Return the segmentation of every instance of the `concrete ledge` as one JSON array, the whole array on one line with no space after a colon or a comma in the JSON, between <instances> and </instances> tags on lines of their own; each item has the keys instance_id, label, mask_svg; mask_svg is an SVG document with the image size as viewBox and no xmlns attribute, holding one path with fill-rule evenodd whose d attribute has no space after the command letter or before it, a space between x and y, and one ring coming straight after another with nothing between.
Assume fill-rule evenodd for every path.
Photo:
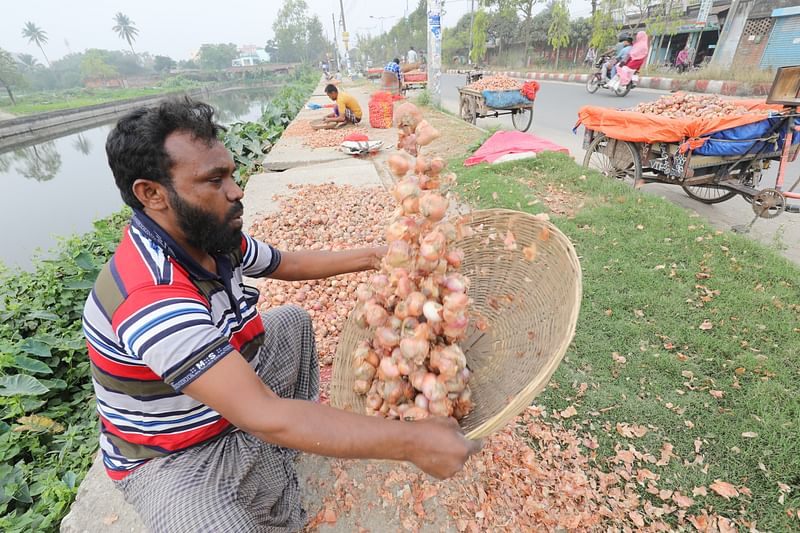
<instances>
[{"instance_id":1,"label":"concrete ledge","mask_svg":"<svg viewBox=\"0 0 800 533\"><path fill-rule=\"evenodd\" d=\"M272 81L250 85L234 84L212 86L186 91L178 91L121 100L76 108L34 114L0 121L0 152L14 148L42 142L80 131L89 127L114 121L126 112L144 106L151 106L168 97L185 94L191 96L206 96L210 94L275 86Z\"/></svg>"},{"instance_id":2,"label":"concrete ledge","mask_svg":"<svg viewBox=\"0 0 800 533\"><path fill-rule=\"evenodd\" d=\"M735 81L713 80L689 80L677 78L642 76L640 80L639 87L670 91L682 91L719 94L729 96L763 96L768 94L772 84L749 84ZM500 74L516 78L583 83L587 81L589 74L538 72L526 72L491 70L482 71L488 74ZM465 74L461 70L450 69L445 72L451 74Z\"/></svg>"}]
</instances>

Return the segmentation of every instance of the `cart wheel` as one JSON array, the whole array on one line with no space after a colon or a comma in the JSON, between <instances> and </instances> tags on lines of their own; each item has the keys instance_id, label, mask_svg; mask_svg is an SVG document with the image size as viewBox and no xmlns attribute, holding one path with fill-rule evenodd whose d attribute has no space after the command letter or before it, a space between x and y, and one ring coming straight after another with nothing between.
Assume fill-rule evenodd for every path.
<instances>
[{"instance_id":1,"label":"cart wheel","mask_svg":"<svg viewBox=\"0 0 800 533\"><path fill-rule=\"evenodd\" d=\"M696 186L684 186L682 187L685 192L690 198L706 204L715 204L723 202L735 197L738 193L717 185L698 185Z\"/></svg>"},{"instance_id":2,"label":"cart wheel","mask_svg":"<svg viewBox=\"0 0 800 533\"><path fill-rule=\"evenodd\" d=\"M601 77L599 73L595 74L589 76L586 83L586 89L588 93L593 94L599 89L600 83L600 79Z\"/></svg>"},{"instance_id":3,"label":"cart wheel","mask_svg":"<svg viewBox=\"0 0 800 533\"><path fill-rule=\"evenodd\" d=\"M476 124L476 114L472 104L471 100L466 98L462 98L460 104L460 115L463 120L472 124Z\"/></svg>"},{"instance_id":4,"label":"cart wheel","mask_svg":"<svg viewBox=\"0 0 800 533\"><path fill-rule=\"evenodd\" d=\"M597 171L608 177L620 180L632 186L642 177L641 157L635 143L610 139L603 134L599 134L592 142L586 152L583 164L586 167Z\"/></svg>"},{"instance_id":5,"label":"cart wheel","mask_svg":"<svg viewBox=\"0 0 800 533\"><path fill-rule=\"evenodd\" d=\"M533 106L514 110L511 117L513 125L518 131L527 132L531 125L533 120Z\"/></svg>"}]
</instances>

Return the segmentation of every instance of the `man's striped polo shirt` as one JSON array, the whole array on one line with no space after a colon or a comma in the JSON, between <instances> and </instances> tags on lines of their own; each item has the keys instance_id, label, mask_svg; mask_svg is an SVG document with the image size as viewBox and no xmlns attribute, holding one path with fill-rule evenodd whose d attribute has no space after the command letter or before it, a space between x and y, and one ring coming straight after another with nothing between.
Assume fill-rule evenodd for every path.
<instances>
[{"instance_id":1,"label":"man's striped polo shirt","mask_svg":"<svg viewBox=\"0 0 800 533\"><path fill-rule=\"evenodd\" d=\"M243 276L262 277L271 274L280 264L280 252L243 234L241 248L230 254L215 256L218 274L210 273L193 260L161 227L141 211L136 210L115 253L99 275L84 307L83 328L86 338L101 425L100 444L109 477L120 479L151 458L162 456L214 438L234 429L232 425L212 409L184 394L180 391L232 350L237 350L255 367L255 355L264 340L263 324L257 310L258 290L243 283Z\"/></svg>"}]
</instances>

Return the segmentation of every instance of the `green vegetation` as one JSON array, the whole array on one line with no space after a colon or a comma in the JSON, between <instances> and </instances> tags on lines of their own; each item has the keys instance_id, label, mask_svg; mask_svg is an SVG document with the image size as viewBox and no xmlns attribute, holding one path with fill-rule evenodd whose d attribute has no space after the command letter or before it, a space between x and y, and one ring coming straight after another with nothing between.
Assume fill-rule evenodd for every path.
<instances>
[{"instance_id":1,"label":"green vegetation","mask_svg":"<svg viewBox=\"0 0 800 533\"><path fill-rule=\"evenodd\" d=\"M706 221L656 197L640 193L576 165L570 158L559 154L541 154L535 159L490 166L483 165L458 171L463 197L479 208L503 207L537 213L559 206L574 209L574 218L551 215L554 223L572 239L582 263L584 294L576 337L547 391L537 400L553 412L575 405L579 414L565 423L597 437L596 464L606 468L618 445L659 456L664 442L671 443L678 458L666 466L646 465L660 477L659 487L691 495L694 487L708 486L718 479L751 491L726 501L709 490L707 497L697 496L688 513L702 506L731 518L756 520L758 531L797 531L799 521L786 513L800 508L800 343L800 269L764 246L733 234L712 229ZM648 430L642 438L621 436L617 423L639 424ZM641 497L658 506L663 502L641 486ZM792 488L781 502L780 482ZM588 392L578 393L582 383L588 384Z\"/></svg>"},{"instance_id":2,"label":"green vegetation","mask_svg":"<svg viewBox=\"0 0 800 533\"><path fill-rule=\"evenodd\" d=\"M569 11L567 6L565 0L558 0L553 4L552 15L552 20L547 32L548 42L556 51L556 55L555 68L558 69L560 50L570 44L570 22Z\"/></svg>"},{"instance_id":3,"label":"green vegetation","mask_svg":"<svg viewBox=\"0 0 800 533\"><path fill-rule=\"evenodd\" d=\"M291 121L305 104L318 80L317 72L308 68L299 73L295 82L284 87L262 108L262 115L258 122L239 122L232 124L222 136L223 143L232 153L237 166L236 177L238 183L244 188L249 176L260 171L263 159Z\"/></svg>"},{"instance_id":4,"label":"green vegetation","mask_svg":"<svg viewBox=\"0 0 800 533\"><path fill-rule=\"evenodd\" d=\"M13 88L18 87L24 84L24 79L16 63L10 53L0 47L0 84L6 90L10 103L14 104L16 100L12 90Z\"/></svg>"},{"instance_id":5,"label":"green vegetation","mask_svg":"<svg viewBox=\"0 0 800 533\"><path fill-rule=\"evenodd\" d=\"M136 53L133 47L133 41L135 41L139 31L134 22L127 16L121 12L115 13L114 20L115 24L112 28L113 31L117 33L119 37L127 42L134 56Z\"/></svg>"},{"instance_id":6,"label":"green vegetation","mask_svg":"<svg viewBox=\"0 0 800 533\"><path fill-rule=\"evenodd\" d=\"M156 95L200 87L201 83L180 77L174 77L166 80L156 87L140 88L120 88L72 89L55 92L45 92L31 93L16 97L16 105L10 99L0 98L0 110L5 111L18 115L23 115L63 109L70 109L125 99Z\"/></svg>"},{"instance_id":7,"label":"green vegetation","mask_svg":"<svg viewBox=\"0 0 800 533\"><path fill-rule=\"evenodd\" d=\"M237 46L233 43L225 44L202 44L199 51L199 67L206 70L217 70L224 69L231 66L232 60L238 57L238 53Z\"/></svg>"},{"instance_id":8,"label":"green vegetation","mask_svg":"<svg viewBox=\"0 0 800 533\"><path fill-rule=\"evenodd\" d=\"M124 212L95 223L95 233L64 240L55 258L38 262L35 272L0 272L0 411L0 487L0 530L7 532L55 531L69 507L97 449L98 422L94 410L93 393L80 318L85 300L99 270L116 247L129 214Z\"/></svg>"},{"instance_id":9,"label":"green vegetation","mask_svg":"<svg viewBox=\"0 0 800 533\"><path fill-rule=\"evenodd\" d=\"M309 62L316 63L332 53L333 45L326 38L322 23L317 15L309 15L308 6L305 0L284 0L282 5L272 26L275 37L267 43L265 49L270 55L271 61L280 63L303 62Z\"/></svg>"},{"instance_id":10,"label":"green vegetation","mask_svg":"<svg viewBox=\"0 0 800 533\"><path fill-rule=\"evenodd\" d=\"M98 272L116 248L130 213L127 208L107 219L95 222L95 231L84 236L65 239L49 259L34 261L35 268L31 273L0 268L0 411L0 501L0 532L56 531L69 508L96 452L98 427L88 360L81 328L81 316L85 300ZM305 69L292 78L264 110L260 122L235 124L225 136L224 142L234 152L240 175L245 177L257 169L262 158L307 100L317 80L317 73Z\"/></svg>"},{"instance_id":11,"label":"green vegetation","mask_svg":"<svg viewBox=\"0 0 800 533\"><path fill-rule=\"evenodd\" d=\"M28 21L23 28L22 33L23 37L27 38L29 43L35 43L42 53L49 67L50 63L43 49L43 44L46 44L48 40L47 33L36 25L35 23Z\"/></svg>"}]
</instances>

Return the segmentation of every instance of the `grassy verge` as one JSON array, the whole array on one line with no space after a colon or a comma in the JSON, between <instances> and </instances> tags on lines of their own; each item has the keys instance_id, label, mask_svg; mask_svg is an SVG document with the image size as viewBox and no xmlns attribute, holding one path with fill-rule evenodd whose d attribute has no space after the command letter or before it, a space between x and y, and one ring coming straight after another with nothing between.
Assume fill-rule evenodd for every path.
<instances>
[{"instance_id":1,"label":"grassy verge","mask_svg":"<svg viewBox=\"0 0 800 533\"><path fill-rule=\"evenodd\" d=\"M161 94L200 87L202 84L188 80L181 80L174 82L167 81L163 85L155 87L135 88L106 88L88 89L82 88L53 92L38 92L16 96L16 105L12 104L9 98L5 94L0 99L0 110L17 115L24 115L65 109L69 109L127 99Z\"/></svg>"},{"instance_id":2,"label":"grassy verge","mask_svg":"<svg viewBox=\"0 0 800 533\"><path fill-rule=\"evenodd\" d=\"M666 71L652 66L647 66L641 70L641 76L651 76L665 78L671 78L687 80L713 80L736 81L748 84L758 84L771 83L775 75L774 71L768 70L736 68L728 69L710 66L697 70L681 74L673 70ZM569 74L587 74L595 71L583 65L576 65L568 64L557 69L551 64L542 64L525 68L518 65L490 65L485 68L492 70L498 70L536 72L547 72ZM467 70L468 67L461 65L453 65L448 68Z\"/></svg>"},{"instance_id":3,"label":"grassy verge","mask_svg":"<svg viewBox=\"0 0 800 533\"><path fill-rule=\"evenodd\" d=\"M599 442L596 460L603 467L615 453L615 445L659 456L665 442L671 443L679 459L664 466L646 465L660 476L659 486L692 495L694 489L722 480L750 490L728 501L708 490L708 496L697 495L689 513L705 506L731 518L756 521L759 531L796 531L800 526L797 510L800 506L800 357L800 269L763 246L730 233L715 231L707 222L663 200L642 194L581 168L566 156L544 153L538 159L459 170L461 194L478 208L503 207L533 212L571 212L574 217L553 216L554 223L571 238L580 257L584 274L584 296L576 336L566 357L541 400L553 412L575 404L579 412L575 424L596 434ZM621 435L617 423L639 424L649 430L642 438ZM663 503L640 484L642 498ZM581 382L589 386L585 395L577 393ZM792 489L783 498L779 483Z\"/></svg>"}]
</instances>

